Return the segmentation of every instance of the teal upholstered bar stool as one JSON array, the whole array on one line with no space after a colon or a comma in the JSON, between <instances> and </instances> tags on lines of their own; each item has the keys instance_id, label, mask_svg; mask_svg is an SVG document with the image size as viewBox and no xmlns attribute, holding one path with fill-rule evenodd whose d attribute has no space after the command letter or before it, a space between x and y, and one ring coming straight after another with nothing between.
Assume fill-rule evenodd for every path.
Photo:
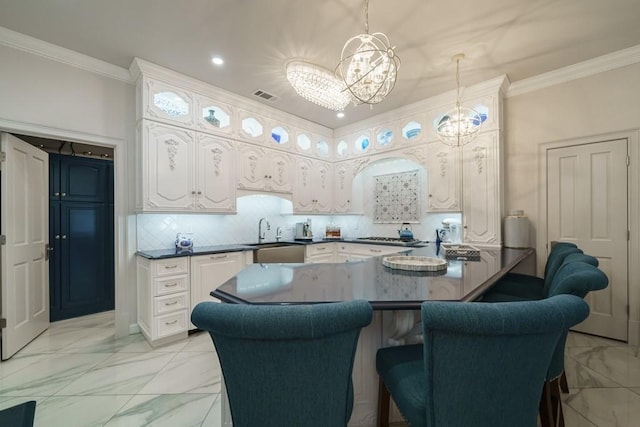
<instances>
[{"instance_id":1,"label":"teal upholstered bar stool","mask_svg":"<svg viewBox=\"0 0 640 427\"><path fill-rule=\"evenodd\" d=\"M582 255L583 259L591 262L573 262L568 258L558 271L548 291L548 297L553 298L554 296L568 294L583 298L590 292L606 288L609 282L606 274L597 268L597 260L587 255ZM563 332L555 348L546 377L540 404L540 419L543 427L558 426L564 426L564 422L560 390L569 392L564 373L564 357L566 341L568 334L568 330ZM573 259L578 259L581 257L576 255Z\"/></svg>"},{"instance_id":2,"label":"teal upholstered bar stool","mask_svg":"<svg viewBox=\"0 0 640 427\"><path fill-rule=\"evenodd\" d=\"M532 300L544 298L544 290L548 288L558 270L562 265L566 257L572 254L581 254L583 253L575 244L566 242L557 242L553 246L546 262L544 274L544 278L529 275L514 273L509 273L497 282L483 297L483 301L492 302L502 302L520 300Z\"/></svg>"},{"instance_id":3,"label":"teal upholstered bar stool","mask_svg":"<svg viewBox=\"0 0 640 427\"><path fill-rule=\"evenodd\" d=\"M5 427L32 427L34 423L36 405L36 401L29 401L1 410L0 411L0 426Z\"/></svg>"},{"instance_id":4,"label":"teal upholstered bar stool","mask_svg":"<svg viewBox=\"0 0 640 427\"><path fill-rule=\"evenodd\" d=\"M538 301L495 303L424 302L421 308L424 344L384 348L377 351L376 367L380 377L379 425L388 425L389 392L410 426L445 427L536 427L539 402L546 374L555 348L562 333L588 316L589 306L579 297L571 295L561 295Z\"/></svg>"},{"instance_id":5,"label":"teal upholstered bar stool","mask_svg":"<svg viewBox=\"0 0 640 427\"><path fill-rule=\"evenodd\" d=\"M234 427L304 426L309 427L346 426L351 415L353 403L353 387L351 379L355 352L360 330L372 321L372 309L368 301L356 300L347 302L311 305L263 306L201 302L193 309L191 320L197 327L210 333L218 355L224 378Z\"/></svg>"}]
</instances>

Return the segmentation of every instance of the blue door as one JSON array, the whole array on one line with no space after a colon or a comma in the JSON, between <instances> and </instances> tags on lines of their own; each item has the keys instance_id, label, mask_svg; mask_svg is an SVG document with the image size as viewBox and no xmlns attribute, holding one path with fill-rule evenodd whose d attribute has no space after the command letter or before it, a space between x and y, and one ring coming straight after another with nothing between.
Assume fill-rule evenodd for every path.
<instances>
[{"instance_id":1,"label":"blue door","mask_svg":"<svg viewBox=\"0 0 640 427\"><path fill-rule=\"evenodd\" d=\"M113 187L113 165L111 161L72 156L67 156L51 154L50 160L50 241L53 249L50 259L50 296L51 322L114 309Z\"/></svg>"}]
</instances>

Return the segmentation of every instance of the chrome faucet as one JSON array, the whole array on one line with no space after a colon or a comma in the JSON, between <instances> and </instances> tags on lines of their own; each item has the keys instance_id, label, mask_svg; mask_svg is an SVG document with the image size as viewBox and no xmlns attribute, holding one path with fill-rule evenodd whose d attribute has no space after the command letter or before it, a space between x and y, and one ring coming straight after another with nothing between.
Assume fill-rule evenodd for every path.
<instances>
[{"instance_id":1,"label":"chrome faucet","mask_svg":"<svg viewBox=\"0 0 640 427\"><path fill-rule=\"evenodd\" d=\"M266 222L266 230L271 230L270 229L270 225L267 219L263 217L259 220L258 233L259 233L258 238L258 243L261 243L265 238L266 231L264 233L262 230L262 225L263 221Z\"/></svg>"},{"instance_id":2,"label":"chrome faucet","mask_svg":"<svg viewBox=\"0 0 640 427\"><path fill-rule=\"evenodd\" d=\"M282 230L280 226L279 225L276 229L276 234L275 238L278 243L282 237L282 233L281 235Z\"/></svg>"}]
</instances>

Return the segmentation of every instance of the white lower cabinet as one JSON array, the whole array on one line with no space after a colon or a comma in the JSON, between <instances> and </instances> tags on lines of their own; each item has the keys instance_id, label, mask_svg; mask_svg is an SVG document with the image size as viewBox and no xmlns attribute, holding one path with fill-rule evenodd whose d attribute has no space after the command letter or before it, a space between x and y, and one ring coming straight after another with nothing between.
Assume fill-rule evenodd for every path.
<instances>
[{"instance_id":1,"label":"white lower cabinet","mask_svg":"<svg viewBox=\"0 0 640 427\"><path fill-rule=\"evenodd\" d=\"M350 262L368 258L396 253L406 249L406 247L385 245L377 245L353 243L337 243L337 262Z\"/></svg>"},{"instance_id":2,"label":"white lower cabinet","mask_svg":"<svg viewBox=\"0 0 640 427\"><path fill-rule=\"evenodd\" d=\"M335 262L335 243L333 242L328 243L310 244L305 247L305 263L331 263Z\"/></svg>"},{"instance_id":3,"label":"white lower cabinet","mask_svg":"<svg viewBox=\"0 0 640 427\"><path fill-rule=\"evenodd\" d=\"M201 301L218 301L208 294L243 269L246 265L252 263L253 251L241 251L202 255L151 260L138 255L137 259L137 322L142 333L151 345L156 346L187 337L188 330L196 328L190 321L190 315L194 306Z\"/></svg>"},{"instance_id":4,"label":"white lower cabinet","mask_svg":"<svg viewBox=\"0 0 640 427\"><path fill-rule=\"evenodd\" d=\"M242 270L248 263L252 263L252 251L244 252L232 252L207 255L190 256L190 313L199 302L205 301L209 301L220 302L209 294L211 292ZM195 329L195 326L189 322L189 329Z\"/></svg>"},{"instance_id":5,"label":"white lower cabinet","mask_svg":"<svg viewBox=\"0 0 640 427\"><path fill-rule=\"evenodd\" d=\"M137 322L143 335L153 345L161 344L186 337L188 329L189 309L189 258L185 257L151 260L138 256L137 261Z\"/></svg>"}]
</instances>

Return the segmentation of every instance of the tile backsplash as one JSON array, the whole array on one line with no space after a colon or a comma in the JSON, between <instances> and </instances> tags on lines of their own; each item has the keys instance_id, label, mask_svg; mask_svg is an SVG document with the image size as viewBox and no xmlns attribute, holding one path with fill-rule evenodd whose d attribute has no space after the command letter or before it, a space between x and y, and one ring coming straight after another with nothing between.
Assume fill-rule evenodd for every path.
<instances>
[{"instance_id":1,"label":"tile backsplash","mask_svg":"<svg viewBox=\"0 0 640 427\"><path fill-rule=\"evenodd\" d=\"M258 222L263 216L270 223L270 230L266 231L266 241L275 241L276 228L281 226L283 240L290 240L294 238L296 223L311 220L312 232L315 237L323 238L326 225L333 224L340 226L343 238L351 238L372 236L397 237L400 224L384 224L374 223L375 176L384 173L396 173L421 168L423 183L425 179L424 167L403 159L395 159L372 164L354 179L354 201L358 201L362 211L362 215L297 215L282 212L292 212L292 202L283 198L270 195L253 195L238 197L237 202L237 215L205 214L137 214L137 250L173 249L177 232L186 234L193 238L194 246L256 243L258 239ZM421 240L435 241L435 229L441 227L443 218L460 218L460 213L448 213L440 214L424 213L419 222L411 224L414 237Z\"/></svg>"}]
</instances>

